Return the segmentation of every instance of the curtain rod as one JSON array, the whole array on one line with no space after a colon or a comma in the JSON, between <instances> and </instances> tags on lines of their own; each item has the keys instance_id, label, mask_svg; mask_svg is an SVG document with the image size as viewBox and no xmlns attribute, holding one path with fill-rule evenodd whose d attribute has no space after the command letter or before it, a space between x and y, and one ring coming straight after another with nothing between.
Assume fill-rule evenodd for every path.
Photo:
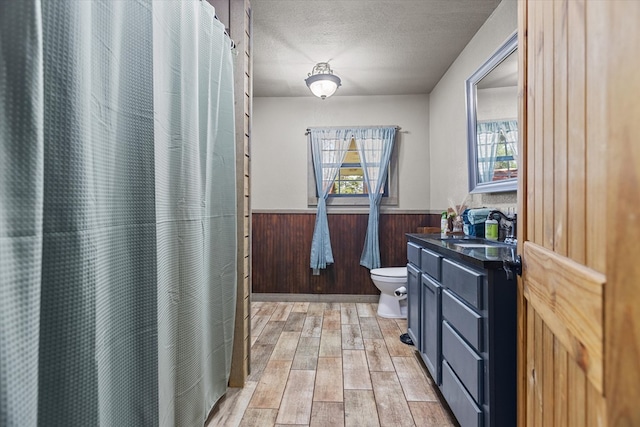
<instances>
[{"instance_id":1,"label":"curtain rod","mask_svg":"<svg viewBox=\"0 0 640 427\"><path fill-rule=\"evenodd\" d=\"M377 125L375 126L345 126L323 127L310 127L306 129L305 135L309 134L311 130L316 129L327 129L331 130L336 129L362 129L367 128L365 129L374 128L386 128L390 127L394 128L399 131L402 127L395 125L386 125L388 126L381 125Z\"/></svg>"}]
</instances>

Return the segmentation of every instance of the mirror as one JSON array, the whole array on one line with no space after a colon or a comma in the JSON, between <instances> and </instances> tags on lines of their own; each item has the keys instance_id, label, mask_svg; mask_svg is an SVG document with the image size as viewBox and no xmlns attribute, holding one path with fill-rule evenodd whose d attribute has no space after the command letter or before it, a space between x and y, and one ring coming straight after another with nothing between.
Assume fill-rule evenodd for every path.
<instances>
[{"instance_id":1,"label":"mirror","mask_svg":"<svg viewBox=\"0 0 640 427\"><path fill-rule=\"evenodd\" d=\"M469 189L471 193L503 192L517 190L518 163L518 127L517 123L518 107L517 88L518 74L517 33L513 33L505 42L466 82L467 130L468 139Z\"/></svg>"}]
</instances>

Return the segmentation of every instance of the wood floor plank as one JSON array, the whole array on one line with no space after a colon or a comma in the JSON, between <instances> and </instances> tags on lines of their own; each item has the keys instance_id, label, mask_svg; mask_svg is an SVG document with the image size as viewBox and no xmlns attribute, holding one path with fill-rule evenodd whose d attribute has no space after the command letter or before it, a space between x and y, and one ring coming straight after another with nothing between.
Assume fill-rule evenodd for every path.
<instances>
[{"instance_id":1,"label":"wood floor plank","mask_svg":"<svg viewBox=\"0 0 640 427\"><path fill-rule=\"evenodd\" d=\"M359 324L343 324L341 332L342 338L342 348L352 350L364 350L364 345L362 335Z\"/></svg>"},{"instance_id":2,"label":"wood floor plank","mask_svg":"<svg viewBox=\"0 0 640 427\"><path fill-rule=\"evenodd\" d=\"M329 426L334 427L342 427L345 425L344 418L344 404L341 402L319 402L317 401L313 403L311 418L310 427L325 427Z\"/></svg>"},{"instance_id":3,"label":"wood floor plank","mask_svg":"<svg viewBox=\"0 0 640 427\"><path fill-rule=\"evenodd\" d=\"M407 331L407 329L408 323L406 318L402 318L404 319L394 319L394 320L398 326L398 327L403 333Z\"/></svg>"},{"instance_id":4,"label":"wood floor plank","mask_svg":"<svg viewBox=\"0 0 640 427\"><path fill-rule=\"evenodd\" d=\"M274 425L278 411L277 409L267 409L249 408L245 413L238 427L261 427ZM227 424L223 426L234 425L232 424Z\"/></svg>"},{"instance_id":5,"label":"wood floor plank","mask_svg":"<svg viewBox=\"0 0 640 427\"><path fill-rule=\"evenodd\" d=\"M314 370L317 366L320 342L320 338L316 337L301 337L298 343L298 346L293 360L292 369Z\"/></svg>"},{"instance_id":6,"label":"wood floor plank","mask_svg":"<svg viewBox=\"0 0 640 427\"><path fill-rule=\"evenodd\" d=\"M286 321L293 307L293 303L283 302L279 302L271 317L271 321Z\"/></svg>"},{"instance_id":7,"label":"wood floor plank","mask_svg":"<svg viewBox=\"0 0 640 427\"><path fill-rule=\"evenodd\" d=\"M446 410L445 410L440 402L408 402L409 407L416 426L428 426L449 427L453 427L457 425L452 419Z\"/></svg>"},{"instance_id":8,"label":"wood floor plank","mask_svg":"<svg viewBox=\"0 0 640 427\"><path fill-rule=\"evenodd\" d=\"M279 303L275 302L262 302L259 309L256 313L256 315L264 315L271 316L275 310Z\"/></svg>"},{"instance_id":9,"label":"wood floor plank","mask_svg":"<svg viewBox=\"0 0 640 427\"><path fill-rule=\"evenodd\" d=\"M292 312L294 312L307 313L309 306L309 302L297 302L293 304Z\"/></svg>"},{"instance_id":10,"label":"wood floor plank","mask_svg":"<svg viewBox=\"0 0 640 427\"><path fill-rule=\"evenodd\" d=\"M355 303L341 303L341 322L344 326L344 324L359 324L358 314Z\"/></svg>"},{"instance_id":11,"label":"wood floor plank","mask_svg":"<svg viewBox=\"0 0 640 427\"><path fill-rule=\"evenodd\" d=\"M265 326L262 332L256 341L257 344L276 344L279 338L283 328L285 322L281 321L269 321Z\"/></svg>"},{"instance_id":12,"label":"wood floor plank","mask_svg":"<svg viewBox=\"0 0 640 427\"><path fill-rule=\"evenodd\" d=\"M269 408L278 409L280 405L289 374L292 361L276 360L272 360L268 362L259 381L248 406L250 408Z\"/></svg>"},{"instance_id":13,"label":"wood floor plank","mask_svg":"<svg viewBox=\"0 0 640 427\"><path fill-rule=\"evenodd\" d=\"M292 370L289 375L279 411L276 419L276 423L281 424L299 424L308 425L310 422L312 402L315 377L316 372L312 370Z\"/></svg>"},{"instance_id":14,"label":"wood floor plank","mask_svg":"<svg viewBox=\"0 0 640 427\"><path fill-rule=\"evenodd\" d=\"M413 426L414 422L407 402L404 398L402 388L397 376L394 372L371 372L371 378L381 426Z\"/></svg>"},{"instance_id":15,"label":"wood floor plank","mask_svg":"<svg viewBox=\"0 0 640 427\"><path fill-rule=\"evenodd\" d=\"M394 320L394 319L383 318L378 316L376 319L383 334L399 334L403 333Z\"/></svg>"},{"instance_id":16,"label":"wood floor plank","mask_svg":"<svg viewBox=\"0 0 640 427\"><path fill-rule=\"evenodd\" d=\"M437 401L437 397L422 367L419 363L416 357L393 357L392 359L395 369L397 375L403 390L406 401Z\"/></svg>"},{"instance_id":17,"label":"wood floor plank","mask_svg":"<svg viewBox=\"0 0 640 427\"><path fill-rule=\"evenodd\" d=\"M283 331L292 332L292 331L301 332L303 329L304 323L306 319L306 313L295 312L291 312L289 315L283 328Z\"/></svg>"},{"instance_id":18,"label":"wood floor plank","mask_svg":"<svg viewBox=\"0 0 640 427\"><path fill-rule=\"evenodd\" d=\"M270 358L272 353L275 346L274 344L254 344L251 349L251 373L247 379L258 381L262 374Z\"/></svg>"},{"instance_id":19,"label":"wood floor plank","mask_svg":"<svg viewBox=\"0 0 640 427\"><path fill-rule=\"evenodd\" d=\"M343 384L342 361L341 357L331 358L319 358L318 361L313 399L314 401L333 402L343 402Z\"/></svg>"},{"instance_id":20,"label":"wood floor plank","mask_svg":"<svg viewBox=\"0 0 640 427\"><path fill-rule=\"evenodd\" d=\"M319 356L322 357L339 357L342 355L341 336L341 330L322 330L320 341Z\"/></svg>"},{"instance_id":21,"label":"wood floor plank","mask_svg":"<svg viewBox=\"0 0 640 427\"><path fill-rule=\"evenodd\" d=\"M379 427L380 425L374 395L372 390L344 390L345 425L345 427Z\"/></svg>"},{"instance_id":22,"label":"wood floor plank","mask_svg":"<svg viewBox=\"0 0 640 427\"><path fill-rule=\"evenodd\" d=\"M307 311L307 315L310 316L322 316L324 311L326 307L326 303L318 302L314 302L310 303Z\"/></svg>"},{"instance_id":23,"label":"wood floor plank","mask_svg":"<svg viewBox=\"0 0 640 427\"><path fill-rule=\"evenodd\" d=\"M252 302L251 305L251 317L255 316L261 307L263 303L264 302Z\"/></svg>"},{"instance_id":24,"label":"wood floor plank","mask_svg":"<svg viewBox=\"0 0 640 427\"><path fill-rule=\"evenodd\" d=\"M323 316L313 316L307 315L303 325L302 333L301 337L320 337L322 328L323 320Z\"/></svg>"},{"instance_id":25,"label":"wood floor plank","mask_svg":"<svg viewBox=\"0 0 640 427\"><path fill-rule=\"evenodd\" d=\"M372 308L370 303L356 303L356 307L358 315L360 318L367 317L375 317L376 313Z\"/></svg>"},{"instance_id":26,"label":"wood floor plank","mask_svg":"<svg viewBox=\"0 0 640 427\"><path fill-rule=\"evenodd\" d=\"M270 318L270 316L266 315L254 315L251 320L251 336L259 337Z\"/></svg>"},{"instance_id":27,"label":"wood floor plank","mask_svg":"<svg viewBox=\"0 0 640 427\"><path fill-rule=\"evenodd\" d=\"M383 337L382 333L379 327L377 320L373 317L360 317L360 327L362 334L363 339L382 339Z\"/></svg>"},{"instance_id":28,"label":"wood floor plank","mask_svg":"<svg viewBox=\"0 0 640 427\"><path fill-rule=\"evenodd\" d=\"M224 427L232 425L238 425L242 419L251 398L257 386L257 381L246 381L244 388L228 388L225 397L221 399L210 422L205 427Z\"/></svg>"},{"instance_id":29,"label":"wood floor plank","mask_svg":"<svg viewBox=\"0 0 640 427\"><path fill-rule=\"evenodd\" d=\"M333 311L334 310L340 312L341 308L341 303L337 302L329 302L331 303L327 303L325 307L325 313L329 310Z\"/></svg>"},{"instance_id":30,"label":"wood floor plank","mask_svg":"<svg viewBox=\"0 0 640 427\"><path fill-rule=\"evenodd\" d=\"M416 350L414 346L405 344L400 341L399 335L387 333L383 333L385 342L387 346L390 356L395 357L409 357L413 356Z\"/></svg>"},{"instance_id":31,"label":"wood floor plank","mask_svg":"<svg viewBox=\"0 0 640 427\"><path fill-rule=\"evenodd\" d=\"M293 360L298 344L300 336L300 332L285 332L283 331L280 336L271 355L270 360Z\"/></svg>"},{"instance_id":32,"label":"wood floor plank","mask_svg":"<svg viewBox=\"0 0 640 427\"><path fill-rule=\"evenodd\" d=\"M325 310L322 323L322 329L341 330L341 310Z\"/></svg>"},{"instance_id":33,"label":"wood floor plank","mask_svg":"<svg viewBox=\"0 0 640 427\"><path fill-rule=\"evenodd\" d=\"M372 386L365 351L363 350L342 350L343 366L343 373L344 389L372 389Z\"/></svg>"},{"instance_id":34,"label":"wood floor plank","mask_svg":"<svg viewBox=\"0 0 640 427\"><path fill-rule=\"evenodd\" d=\"M396 371L387 349L384 339L364 339L365 350L370 371Z\"/></svg>"}]
</instances>

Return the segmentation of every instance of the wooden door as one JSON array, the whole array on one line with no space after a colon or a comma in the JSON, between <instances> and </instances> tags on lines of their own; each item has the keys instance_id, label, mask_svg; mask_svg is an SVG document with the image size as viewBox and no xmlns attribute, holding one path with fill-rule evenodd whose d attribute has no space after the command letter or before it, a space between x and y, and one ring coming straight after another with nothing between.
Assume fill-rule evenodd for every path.
<instances>
[{"instance_id":1,"label":"wooden door","mask_svg":"<svg viewBox=\"0 0 640 427\"><path fill-rule=\"evenodd\" d=\"M518 426L640 426L640 29L640 1L614 0L519 0L520 123L520 159L518 251L523 256L523 275L519 281Z\"/></svg>"}]
</instances>

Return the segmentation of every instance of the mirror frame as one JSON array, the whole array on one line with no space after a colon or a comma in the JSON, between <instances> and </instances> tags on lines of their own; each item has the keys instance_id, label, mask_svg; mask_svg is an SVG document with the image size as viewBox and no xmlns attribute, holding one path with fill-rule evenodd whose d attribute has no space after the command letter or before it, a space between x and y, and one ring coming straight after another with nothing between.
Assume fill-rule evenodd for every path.
<instances>
[{"instance_id":1,"label":"mirror frame","mask_svg":"<svg viewBox=\"0 0 640 427\"><path fill-rule=\"evenodd\" d=\"M481 80L510 55L517 50L517 30L491 55L487 61L478 68L466 81L466 104L467 126L468 164L469 188L469 193L482 193L516 191L518 184L518 178L513 178L505 180L482 183L478 183L477 144L477 90L476 85ZM517 169L520 170L520 164Z\"/></svg>"}]
</instances>

